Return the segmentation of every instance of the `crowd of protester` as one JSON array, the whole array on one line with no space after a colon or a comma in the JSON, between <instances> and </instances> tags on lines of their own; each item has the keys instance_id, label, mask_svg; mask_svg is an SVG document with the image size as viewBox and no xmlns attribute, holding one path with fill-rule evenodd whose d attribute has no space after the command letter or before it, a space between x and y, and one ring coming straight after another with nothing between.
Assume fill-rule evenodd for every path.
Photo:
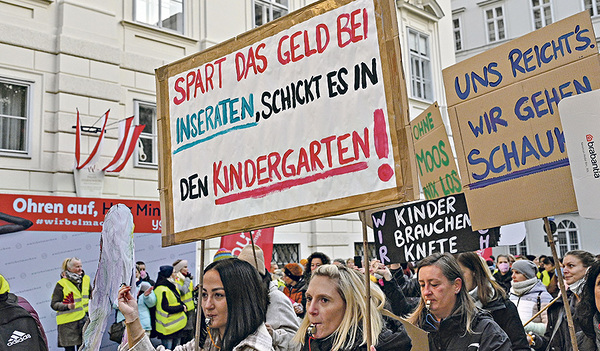
<instances>
[{"instance_id":1,"label":"crowd of protester","mask_svg":"<svg viewBox=\"0 0 600 351\"><path fill-rule=\"evenodd\" d=\"M193 278L187 260L177 260L171 264L160 266L154 282L142 261L136 263L136 289L123 285L115 305L115 323L121 323L126 331L119 346L120 350L193 350L195 343L196 320L200 321L198 345L204 350L366 350L367 334L371 336L372 350L410 350L412 342L398 316L426 331L430 350L572 350L573 341L570 335L566 308L560 295L556 270L560 269L564 278L567 299L574 324L578 350L600 350L600 263L591 253L581 250L568 251L557 263L550 257L500 255L484 259L475 252L433 254L418 262L385 265L374 258L364 268L358 258L332 258L321 252L314 252L299 262L267 262L260 247L247 245L236 258L229 250L219 249L204 271L202 288ZM80 348L92 291L90 277L84 273L80 258L72 257L62 263L61 276L54 289L50 305L56 312L58 346L73 351ZM26 301L9 293L8 282L0 275L0 306L27 306ZM39 350L48 349L43 329L32 306L26 312L38 322L29 322L38 332ZM370 277L370 302L366 303L365 273Z\"/></svg>"}]
</instances>

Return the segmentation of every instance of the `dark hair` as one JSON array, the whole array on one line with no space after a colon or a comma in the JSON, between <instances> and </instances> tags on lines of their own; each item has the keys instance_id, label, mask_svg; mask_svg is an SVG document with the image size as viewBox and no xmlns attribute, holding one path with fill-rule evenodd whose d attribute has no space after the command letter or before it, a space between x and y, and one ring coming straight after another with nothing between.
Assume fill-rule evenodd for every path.
<instances>
[{"instance_id":1,"label":"dark hair","mask_svg":"<svg viewBox=\"0 0 600 351\"><path fill-rule=\"evenodd\" d=\"M574 317L575 322L579 325L584 333L595 340L595 336L593 317L599 312L595 302L595 290L596 280L600 272L600 262L596 260L590 267L586 275L585 281L577 308Z\"/></svg>"},{"instance_id":2,"label":"dark hair","mask_svg":"<svg viewBox=\"0 0 600 351\"><path fill-rule=\"evenodd\" d=\"M549 264L554 266L555 265L553 257L547 256L542 260L543 265L544 264Z\"/></svg>"},{"instance_id":3,"label":"dark hair","mask_svg":"<svg viewBox=\"0 0 600 351\"><path fill-rule=\"evenodd\" d=\"M266 321L267 294L258 272L250 263L236 258L215 261L206 267L204 273L214 269L218 272L224 287L228 313L227 320L227 325L224 333L221 337L223 350L231 350L244 339L249 335L255 332L262 323ZM243 282L243 287L240 286L240 282Z\"/></svg>"},{"instance_id":4,"label":"dark hair","mask_svg":"<svg viewBox=\"0 0 600 351\"><path fill-rule=\"evenodd\" d=\"M321 252L313 252L307 259L307 261L304 272L304 277L306 281L308 287L308 281L310 280L311 272L311 268L312 260L316 258L322 259L321 260L323 264L323 265L330 264L331 262L330 258L325 254Z\"/></svg>"},{"instance_id":5,"label":"dark hair","mask_svg":"<svg viewBox=\"0 0 600 351\"><path fill-rule=\"evenodd\" d=\"M490 270L484 262L482 258L474 252L466 252L458 254L457 259L458 263L473 272L473 279L474 285L478 288L477 292L478 298L484 307L490 303L490 302L499 297L503 300L506 298L506 294L503 288L491 277Z\"/></svg>"}]
</instances>

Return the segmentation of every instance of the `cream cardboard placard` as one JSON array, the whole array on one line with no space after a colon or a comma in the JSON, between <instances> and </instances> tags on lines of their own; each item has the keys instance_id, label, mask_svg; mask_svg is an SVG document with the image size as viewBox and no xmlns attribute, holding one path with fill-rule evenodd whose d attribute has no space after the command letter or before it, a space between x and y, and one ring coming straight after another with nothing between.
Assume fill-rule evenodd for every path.
<instances>
[{"instance_id":1,"label":"cream cardboard placard","mask_svg":"<svg viewBox=\"0 0 600 351\"><path fill-rule=\"evenodd\" d=\"M573 16L469 59L443 71L449 108L449 113L463 185L471 217L473 229L481 229L573 211L576 206L563 133L558 112L558 104L561 99L600 88L600 67L593 28L588 13L584 12Z\"/></svg>"},{"instance_id":2,"label":"cream cardboard placard","mask_svg":"<svg viewBox=\"0 0 600 351\"><path fill-rule=\"evenodd\" d=\"M561 101L559 105L560 118L563 125L565 138L579 215L586 218L593 219L600 219L600 204L598 200L600 196L600 162L598 158L600 134L600 90L595 90L588 93L570 97Z\"/></svg>"},{"instance_id":3,"label":"cream cardboard placard","mask_svg":"<svg viewBox=\"0 0 600 351\"><path fill-rule=\"evenodd\" d=\"M462 186L444 123L437 102L435 102L418 116L410 123L415 152L416 167L425 198L429 200L461 192Z\"/></svg>"},{"instance_id":4,"label":"cream cardboard placard","mask_svg":"<svg viewBox=\"0 0 600 351\"><path fill-rule=\"evenodd\" d=\"M385 0L329 1L316 3L224 43L161 68L157 70L161 204L163 208L163 244L168 245L355 211L416 198L417 194L407 116L408 106L404 82L401 74L400 49L393 1Z\"/></svg>"}]
</instances>

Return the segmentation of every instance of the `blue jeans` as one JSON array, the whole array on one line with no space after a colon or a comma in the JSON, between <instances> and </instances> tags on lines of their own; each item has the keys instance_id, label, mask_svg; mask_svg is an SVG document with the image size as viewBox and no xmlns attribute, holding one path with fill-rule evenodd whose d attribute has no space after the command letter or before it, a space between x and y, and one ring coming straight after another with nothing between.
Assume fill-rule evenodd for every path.
<instances>
[{"instance_id":1,"label":"blue jeans","mask_svg":"<svg viewBox=\"0 0 600 351\"><path fill-rule=\"evenodd\" d=\"M176 346L180 345L181 339L182 338L174 338L170 339L161 339L161 343L165 348L169 350L173 350Z\"/></svg>"}]
</instances>

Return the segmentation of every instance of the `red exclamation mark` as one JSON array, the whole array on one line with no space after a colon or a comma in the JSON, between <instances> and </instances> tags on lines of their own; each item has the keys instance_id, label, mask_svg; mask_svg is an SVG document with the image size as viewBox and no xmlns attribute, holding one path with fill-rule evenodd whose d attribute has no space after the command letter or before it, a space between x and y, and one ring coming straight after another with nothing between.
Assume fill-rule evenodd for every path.
<instances>
[{"instance_id":1,"label":"red exclamation mark","mask_svg":"<svg viewBox=\"0 0 600 351\"><path fill-rule=\"evenodd\" d=\"M385 117L382 109L378 109L374 111L374 139L375 149L379 159L387 158L389 154L388 137L386 128ZM391 179L394 173L393 167L386 163L381 165L378 169L378 175L380 179L385 182Z\"/></svg>"}]
</instances>

